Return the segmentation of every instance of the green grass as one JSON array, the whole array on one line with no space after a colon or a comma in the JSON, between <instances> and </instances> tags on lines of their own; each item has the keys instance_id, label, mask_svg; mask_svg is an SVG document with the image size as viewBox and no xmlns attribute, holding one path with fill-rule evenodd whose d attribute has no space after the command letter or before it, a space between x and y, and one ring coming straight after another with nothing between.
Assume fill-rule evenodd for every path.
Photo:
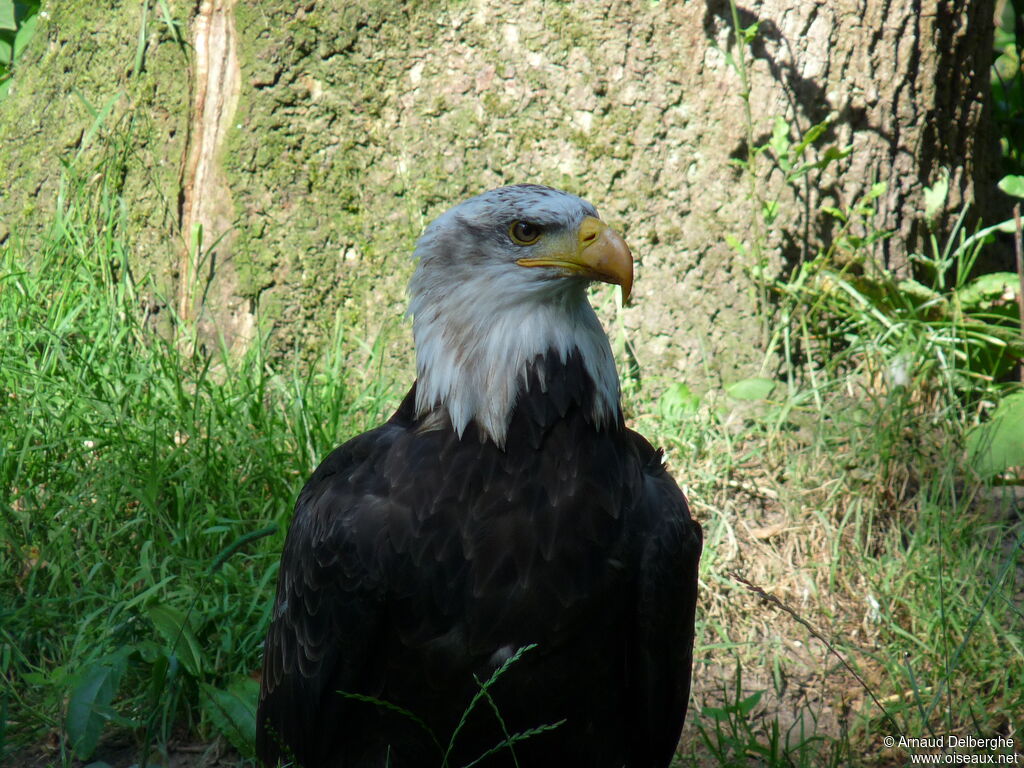
<instances>
[{"instance_id":1,"label":"green grass","mask_svg":"<svg viewBox=\"0 0 1024 768\"><path fill-rule=\"evenodd\" d=\"M913 256L912 274L894 274L879 264L877 244L890 235L874 227L874 200L885 191L879 184L849 209L816 212L832 221L831 245L822 253L808 255L792 274L774 278L761 258L760 225L777 226L775 208L758 197L755 161L771 162L789 178L792 167L812 172L849 150L820 147L812 157L818 125L793 145L790 126L777 119L771 140L737 164L750 180L751 241L730 240L758 287L768 348L763 377L695 396L684 382L668 382L657 404L640 392L632 406L645 430L667 446L689 488L706 536L697 642L695 708L685 763L705 765L903 765L908 749L885 750L883 737L1012 736L1021 750L1024 709L1024 587L1024 500L1020 445L989 417L1006 412L1017 436L1024 434L1024 416L1015 404L1021 388L1006 381L1023 354L1015 301L1016 274L978 275L973 266L997 228L976 234L957 230L944 242L933 236L928 253ZM744 80L745 51L758 29L740 29L735 14L736 42L727 59ZM925 192L925 222L945 202L946 181ZM744 579L762 589L763 596L746 588Z\"/></svg>"},{"instance_id":2,"label":"green grass","mask_svg":"<svg viewBox=\"0 0 1024 768\"><path fill-rule=\"evenodd\" d=\"M1020 734L1024 669L1022 589L1024 530L1020 467L986 481L977 475L965 449L965 437L1015 385L998 383L1009 353L1004 316L989 307L977 314L940 313L903 291L895 275L865 269L841 291L842 269L818 263L820 283L799 274L775 287L782 292L780 317L793 320L772 330L774 339L788 337L779 380L770 394L752 402L728 396L726 388L694 398L670 388L642 428L669 446L678 473L687 481L708 541L702 572L704 592L698 638L696 707L691 762L703 765L901 765L906 753L882 749L883 736L975 735ZM747 591L739 578L754 582L815 628L815 634L787 612ZM964 285L929 286L944 303L964 309L955 295ZM721 681L717 690L700 682L701 673Z\"/></svg>"},{"instance_id":3,"label":"green grass","mask_svg":"<svg viewBox=\"0 0 1024 768\"><path fill-rule=\"evenodd\" d=\"M1019 476L1007 471L980 478L966 458L965 441L1009 390L1000 380L1015 354L1005 308L968 280L981 237L936 244L912 285L874 265L871 236L837 241L845 253L822 253L790 278L762 287L775 293L779 314L765 323L778 371L696 393L685 381L628 376L626 406L634 427L664 446L705 530L693 700L679 760L680 765L899 765L904 755L882 750L884 735L1020 735L1024 702L1024 558ZM51 229L41 247L27 248L15 237L0 248L0 676L0 760L39 755L44 764L63 766L90 755L106 733L127 732L139 763L167 765L171 736L202 742L225 737L245 759L251 749L255 684L284 532L296 492L308 473L333 446L385 419L408 384L407 375L382 369L384 339L358 344L337 324L327 354L310 368L268 358L265 331L241 358L197 345L188 328L153 314L164 305L148 277L132 274L133 248L124 235L127 205L103 171L80 178L70 165ZM621 370L634 372L633 345L607 291L603 302ZM870 222L870 199L844 217ZM739 578L755 584L786 607L751 592Z\"/></svg>"},{"instance_id":4,"label":"green grass","mask_svg":"<svg viewBox=\"0 0 1024 768\"><path fill-rule=\"evenodd\" d=\"M662 416L642 421L644 431L669 447L675 473L685 481L706 538L689 744L685 765L901 765L900 754L882 750L883 736L1018 734L1024 706L1024 660L1021 574L1024 570L1024 532L1020 496L1013 502L1012 488L979 483L963 460L963 435L971 421L958 405L871 390L872 380L850 376L821 377L817 398L801 391L751 410L719 393L673 424ZM807 621L835 653L792 616L749 592L738 579L750 579ZM866 685L840 663L836 654L846 659Z\"/></svg>"},{"instance_id":5,"label":"green grass","mask_svg":"<svg viewBox=\"0 0 1024 768\"><path fill-rule=\"evenodd\" d=\"M135 729L158 742L165 741L176 722L207 722L200 686L221 688L258 670L285 522L295 493L311 469L333 445L379 421L399 394L375 366L375 348L354 360L341 356L343 328L336 329L332 352L309 373L263 360L259 343L243 359L233 360L221 350L191 353L189 339L166 340L152 331L147 309L156 305L147 280L132 280L128 246L120 236L123 206L100 190L68 187L52 232L41 251L28 253L13 242L0 249L0 601L0 667L7 718L2 747L8 751L68 727L65 697L94 681L97 668L116 670L117 692L94 692L90 712L71 735L85 757L100 721ZM275 536L247 540L272 525ZM63 740L55 764L69 760ZM111 666L111 653L124 655Z\"/></svg>"},{"instance_id":6,"label":"green grass","mask_svg":"<svg viewBox=\"0 0 1024 768\"><path fill-rule=\"evenodd\" d=\"M45 246L30 253L13 241L0 249L0 547L0 669L6 718L0 746L9 757L35 748L54 766L87 756L105 733L128 731L142 759L163 765L172 733L203 742L223 735L245 755L250 750L254 683L283 534L295 493L309 470L338 442L382 420L405 386L378 368L379 343L352 356L338 327L329 354L308 372L262 356L262 340L240 359L155 333L151 283L130 273L131 247L121 234L124 205L110 190L69 183ZM821 301L788 331L807 358L769 392L725 386L696 396L679 381L633 382L627 405L636 427L670 449L674 472L686 486L706 532L694 697L680 763L688 765L879 765L893 762L878 745L885 734L1016 734L1024 702L1020 572L1023 568L1021 510L998 506L1000 487L980 482L963 463L964 434L1000 395L999 387L965 368L972 355L937 357L930 334L955 335L955 323L914 322L915 303L885 308L907 327L896 346L877 305L839 304L821 287L789 296L800 305ZM799 621L748 591L736 576L749 579L793 609L859 672L875 699ZM884 375L896 351L914 351L907 383L895 387ZM831 354L830 327L846 339L841 355ZM623 337L616 346L626 362L630 346ZM962 361L942 369L939 358Z\"/></svg>"}]
</instances>

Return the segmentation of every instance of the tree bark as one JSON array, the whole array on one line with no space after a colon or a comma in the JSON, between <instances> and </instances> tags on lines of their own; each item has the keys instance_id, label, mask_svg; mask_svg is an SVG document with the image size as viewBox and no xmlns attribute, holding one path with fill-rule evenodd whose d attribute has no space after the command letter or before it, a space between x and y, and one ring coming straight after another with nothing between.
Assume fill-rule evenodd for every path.
<instances>
[{"instance_id":1,"label":"tree bark","mask_svg":"<svg viewBox=\"0 0 1024 768\"><path fill-rule=\"evenodd\" d=\"M757 112L765 116L782 115L800 132L831 115L834 125L826 138L853 149L851 156L811 190L803 208L812 214L819 203L849 204L876 180L888 182L887 194L880 200L878 226L894 234L881 245L889 267L907 269L907 255L923 249L929 225L924 216L923 190L950 173L950 194L934 228L947 232L963 204L974 201L983 215L1004 217L1009 212L994 190L999 176L999 152L989 113L994 2L931 3L926 0L841 0L837 2L792 3L785 0L768 0L741 8L741 25L760 22L757 39L753 44ZM713 29L728 27L729 3L719 1L709 20ZM827 226L818 232L827 241Z\"/></svg>"},{"instance_id":2,"label":"tree bark","mask_svg":"<svg viewBox=\"0 0 1024 768\"><path fill-rule=\"evenodd\" d=\"M196 3L167 3L194 47L178 47L155 2L147 18L144 71L132 68L142 22L137 4L68 2L55 5L27 52L9 100L0 107L0 159L11 183L0 200L2 223L27 235L49 218L61 171L56 156L96 157L99 140L126 135L133 150L124 162L123 187L137 260L160 273L169 304L207 318L207 333L248 340L258 313L282 353L316 354L338 317L354 338L370 338L403 312L413 241L429 220L460 199L499 184L532 181L566 188L591 200L612 224L623 229L640 262L634 302L619 315L609 291L594 294L621 348L629 341L644 373L709 387L760 371L764 355L764 299L750 272L776 272L830 242L836 222L820 206L848 207L876 180L888 182L875 225L893 232L879 255L898 270L925 244L922 191L949 169L950 195L936 225L942 230L965 200L975 200L986 220L995 217L998 153L987 110L993 0L843 0L742 2L736 10L741 27L758 26L741 57L727 1L550 3L542 0L480 0L474 3L241 3L209 2L237 44L239 83L236 107L227 88L206 154L197 157L202 99L197 100ZM767 154L757 155L749 173L737 164L779 130L793 144L814 124L830 124L806 157L821 158L828 147L852 147L852 154L793 184ZM217 244L199 276L205 283L189 294L181 261L196 221L204 221L204 244ZM90 146L81 146L94 118L72 89L96 105L115 98L114 114ZM389 341L392 361L408 366L410 342L404 329ZM195 167L216 183L196 188ZM774 223L764 223L763 205L775 205ZM209 299L201 313L185 297ZM749 91L750 120L745 114L744 73Z\"/></svg>"}]
</instances>

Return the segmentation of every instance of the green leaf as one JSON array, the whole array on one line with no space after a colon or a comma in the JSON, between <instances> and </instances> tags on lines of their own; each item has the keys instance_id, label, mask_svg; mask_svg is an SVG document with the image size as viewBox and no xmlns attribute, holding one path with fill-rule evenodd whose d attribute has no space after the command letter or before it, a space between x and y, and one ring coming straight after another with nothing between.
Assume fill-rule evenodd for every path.
<instances>
[{"instance_id":1,"label":"green leaf","mask_svg":"<svg viewBox=\"0 0 1024 768\"><path fill-rule=\"evenodd\" d=\"M1002 178L997 185L1000 190L1009 195L1016 197L1024 198L1024 176L1016 175L1007 175Z\"/></svg>"},{"instance_id":2,"label":"green leaf","mask_svg":"<svg viewBox=\"0 0 1024 768\"><path fill-rule=\"evenodd\" d=\"M727 394L735 399L742 400L762 400L767 398L775 388L776 382L770 379L759 377L753 377L738 381L726 387Z\"/></svg>"},{"instance_id":3,"label":"green leaf","mask_svg":"<svg viewBox=\"0 0 1024 768\"><path fill-rule=\"evenodd\" d=\"M22 21L22 22L15 36L13 50L12 54L15 61L18 59L29 41L34 36L38 21L38 15L33 15Z\"/></svg>"},{"instance_id":4,"label":"green leaf","mask_svg":"<svg viewBox=\"0 0 1024 768\"><path fill-rule=\"evenodd\" d=\"M1012 468L1017 468L1019 472L1024 472L1024 391L1018 391L1004 398L994 410L989 421L975 427L968 432L966 442L968 462L982 478L991 478L1001 474Z\"/></svg>"},{"instance_id":5,"label":"green leaf","mask_svg":"<svg viewBox=\"0 0 1024 768\"><path fill-rule=\"evenodd\" d=\"M750 696L738 702L737 703L737 709L742 716L747 716L759 702L764 692L765 691L756 691Z\"/></svg>"},{"instance_id":6,"label":"green leaf","mask_svg":"<svg viewBox=\"0 0 1024 768\"><path fill-rule=\"evenodd\" d=\"M769 144L773 153L783 170L788 170L789 162L789 151L791 144L789 137L789 124L781 117L776 117L774 122L772 134Z\"/></svg>"},{"instance_id":7,"label":"green leaf","mask_svg":"<svg viewBox=\"0 0 1024 768\"><path fill-rule=\"evenodd\" d=\"M13 0L0 0L0 29L4 29L13 31L17 29L17 25L15 17L15 5Z\"/></svg>"},{"instance_id":8,"label":"green leaf","mask_svg":"<svg viewBox=\"0 0 1024 768\"><path fill-rule=\"evenodd\" d=\"M256 710L260 684L248 677L239 677L232 681L224 691L207 684L201 684L203 709L220 733L243 755L252 757L256 733Z\"/></svg>"},{"instance_id":9,"label":"green leaf","mask_svg":"<svg viewBox=\"0 0 1024 768\"><path fill-rule=\"evenodd\" d=\"M759 29L760 21L758 21L745 28L740 28L740 32L743 39L746 44L749 44L755 40Z\"/></svg>"},{"instance_id":10,"label":"green leaf","mask_svg":"<svg viewBox=\"0 0 1024 768\"><path fill-rule=\"evenodd\" d=\"M84 136L82 143L83 148L89 145L103 124L121 95L119 92L110 97L100 110L94 110L79 90L74 90L80 99L89 109L94 118L93 122Z\"/></svg>"},{"instance_id":11,"label":"green leaf","mask_svg":"<svg viewBox=\"0 0 1024 768\"><path fill-rule=\"evenodd\" d=\"M940 177L932 187L924 187L925 218L929 220L934 220L941 211L947 199L949 186L949 175L947 170L943 169Z\"/></svg>"},{"instance_id":12,"label":"green leaf","mask_svg":"<svg viewBox=\"0 0 1024 768\"><path fill-rule=\"evenodd\" d=\"M127 665L127 653L123 651L99 659L87 665L79 674L69 697L66 722L67 732L74 752L81 759L87 759L95 749L104 723L110 719L110 705L117 690Z\"/></svg>"},{"instance_id":13,"label":"green leaf","mask_svg":"<svg viewBox=\"0 0 1024 768\"><path fill-rule=\"evenodd\" d=\"M735 236L727 233L725 236L726 243L737 253L743 255L747 253L747 246Z\"/></svg>"},{"instance_id":14,"label":"green leaf","mask_svg":"<svg viewBox=\"0 0 1024 768\"><path fill-rule=\"evenodd\" d=\"M662 417L668 421L678 421L696 412L700 403L700 397L692 392L685 383L678 382L667 389L659 399L659 409Z\"/></svg>"},{"instance_id":15,"label":"green leaf","mask_svg":"<svg viewBox=\"0 0 1024 768\"><path fill-rule=\"evenodd\" d=\"M833 206L823 205L820 210L825 213L841 221L845 222L848 219L843 211Z\"/></svg>"},{"instance_id":16,"label":"green leaf","mask_svg":"<svg viewBox=\"0 0 1024 768\"><path fill-rule=\"evenodd\" d=\"M149 702L151 707L156 708L169 683L175 676L178 669L177 656L161 653L152 663L148 688Z\"/></svg>"},{"instance_id":17,"label":"green leaf","mask_svg":"<svg viewBox=\"0 0 1024 768\"><path fill-rule=\"evenodd\" d=\"M793 150L795 156L800 157L812 143L816 141L828 128L833 118L830 117L825 120L813 126L807 131Z\"/></svg>"},{"instance_id":18,"label":"green leaf","mask_svg":"<svg viewBox=\"0 0 1024 768\"><path fill-rule=\"evenodd\" d=\"M718 49L723 53L725 61L727 65L730 69L736 70L737 68L733 57L730 50L726 49Z\"/></svg>"},{"instance_id":19,"label":"green leaf","mask_svg":"<svg viewBox=\"0 0 1024 768\"><path fill-rule=\"evenodd\" d=\"M1013 272L995 272L982 275L959 290L957 295L961 303L967 309L987 309L994 303L1001 299L1008 301L1015 299L1019 288L1019 277Z\"/></svg>"},{"instance_id":20,"label":"green leaf","mask_svg":"<svg viewBox=\"0 0 1024 768\"><path fill-rule=\"evenodd\" d=\"M163 647L159 644L151 640L144 640L134 645L134 647L141 660L149 664L156 662L159 658L166 655Z\"/></svg>"},{"instance_id":21,"label":"green leaf","mask_svg":"<svg viewBox=\"0 0 1024 768\"><path fill-rule=\"evenodd\" d=\"M877 182L872 185L867 196L870 201L884 195L887 189L887 183L883 181L884 182Z\"/></svg>"},{"instance_id":22,"label":"green leaf","mask_svg":"<svg viewBox=\"0 0 1024 768\"><path fill-rule=\"evenodd\" d=\"M155 604L147 607L147 612L156 629L168 644L171 653L178 657L187 671L194 677L198 676L202 667L202 654L201 647L192 630L186 621L185 615L176 609L165 605Z\"/></svg>"},{"instance_id":23,"label":"green leaf","mask_svg":"<svg viewBox=\"0 0 1024 768\"><path fill-rule=\"evenodd\" d=\"M811 166L820 170L824 169L833 162L846 158L852 153L852 147L840 148L834 145L827 148L820 159Z\"/></svg>"},{"instance_id":24,"label":"green leaf","mask_svg":"<svg viewBox=\"0 0 1024 768\"><path fill-rule=\"evenodd\" d=\"M942 299L941 294L929 287L913 279L909 278L898 282L898 288L901 293L915 300L915 303L921 304Z\"/></svg>"},{"instance_id":25,"label":"green leaf","mask_svg":"<svg viewBox=\"0 0 1024 768\"><path fill-rule=\"evenodd\" d=\"M209 567L207 572L210 574L214 573L236 552L242 547L252 541L274 534L279 530L277 524L271 524L255 531L248 532L237 538L223 550L214 560Z\"/></svg>"}]
</instances>

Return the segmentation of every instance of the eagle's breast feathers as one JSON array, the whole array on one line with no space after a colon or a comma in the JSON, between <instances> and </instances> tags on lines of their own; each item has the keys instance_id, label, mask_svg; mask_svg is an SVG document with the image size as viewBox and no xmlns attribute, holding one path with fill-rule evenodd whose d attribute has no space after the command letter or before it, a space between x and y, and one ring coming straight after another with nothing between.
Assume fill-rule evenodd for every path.
<instances>
[{"instance_id":1,"label":"eagle's breast feathers","mask_svg":"<svg viewBox=\"0 0 1024 768\"><path fill-rule=\"evenodd\" d=\"M596 279L631 287L633 263L624 244L584 200L544 187L525 185L494 190L455 207L428 227L416 248L417 269L409 287L418 379L390 421L340 446L316 469L299 496L282 559L272 623L268 633L258 721L258 755L267 766L286 758L305 766L436 765L445 757L437 751L459 729L449 763L474 761L513 732L558 724L514 745L516 760L525 765L667 766L681 728L689 689L700 528L689 517L686 501L650 444L623 424L618 380L609 343L586 297L586 284ZM529 647L489 690L490 704L465 713L481 684L521 648ZM486 766L511 765L509 749L500 749L483 761Z\"/></svg>"}]
</instances>

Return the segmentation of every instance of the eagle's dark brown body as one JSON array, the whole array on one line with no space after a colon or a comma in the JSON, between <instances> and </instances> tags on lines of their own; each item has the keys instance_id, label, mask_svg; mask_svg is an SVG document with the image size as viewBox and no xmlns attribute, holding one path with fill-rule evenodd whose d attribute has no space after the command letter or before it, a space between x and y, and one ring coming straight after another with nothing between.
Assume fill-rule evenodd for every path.
<instances>
[{"instance_id":1,"label":"eagle's dark brown body","mask_svg":"<svg viewBox=\"0 0 1024 768\"><path fill-rule=\"evenodd\" d=\"M266 766L289 760L306 768L333 766L440 766L450 738L479 686L516 649L534 643L490 691L508 734L562 721L560 726L515 744L520 766L667 766L677 743L688 701L701 530L690 518L684 496L663 467L660 453L621 423L599 430L591 422L592 384L575 354L563 363L552 353L530 368L511 418L505 448L481 438L472 423L460 439L443 418L415 419L414 388L389 422L338 447L316 470L299 497L282 560L273 622L267 637L258 726L258 754ZM481 701L456 738L447 765L463 766L501 742L504 732L489 701ZM381 706L346 694L370 697L414 713L423 724ZM481 763L485 766L514 764L505 748ZM546 392L536 376L536 364L545 367Z\"/></svg>"}]
</instances>

